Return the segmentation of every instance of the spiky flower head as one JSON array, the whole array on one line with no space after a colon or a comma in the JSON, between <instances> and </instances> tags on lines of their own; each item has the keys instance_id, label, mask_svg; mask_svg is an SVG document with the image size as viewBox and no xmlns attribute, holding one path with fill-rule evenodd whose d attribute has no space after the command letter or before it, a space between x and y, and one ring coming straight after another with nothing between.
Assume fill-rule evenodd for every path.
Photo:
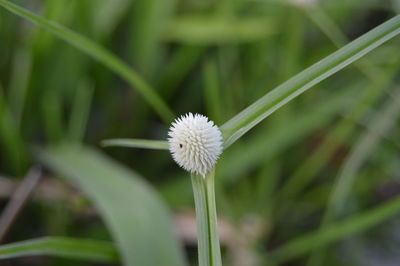
<instances>
[{"instance_id":1,"label":"spiky flower head","mask_svg":"<svg viewBox=\"0 0 400 266\"><path fill-rule=\"evenodd\" d=\"M213 169L219 156L222 152L222 136L220 130L214 123L205 116L197 114L188 113L175 120L172 124L168 133L169 149L175 162L180 166L191 173L198 174L205 177L208 172Z\"/></svg>"}]
</instances>

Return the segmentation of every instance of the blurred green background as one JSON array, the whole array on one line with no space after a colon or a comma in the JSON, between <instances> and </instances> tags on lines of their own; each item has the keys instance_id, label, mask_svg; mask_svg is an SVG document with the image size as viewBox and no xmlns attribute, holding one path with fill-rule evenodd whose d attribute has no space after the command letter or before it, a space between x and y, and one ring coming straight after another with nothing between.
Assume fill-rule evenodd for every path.
<instances>
[{"instance_id":1,"label":"blurred green background","mask_svg":"<svg viewBox=\"0 0 400 266\"><path fill-rule=\"evenodd\" d=\"M216 169L217 203L225 265L269 265L269 251L317 229L328 214L329 199L345 193L334 219L340 221L373 209L400 194L400 128L398 120L400 65L400 41L397 37L289 103L246 135L223 154ZM107 48L138 72L162 97L177 116L190 112L202 113L220 125L282 82L400 12L399 0L219 0L110 0L28 1L18 0L13 2L79 33ZM136 90L102 64L46 31L0 7L0 212L14 193L17 184L33 166L41 165L37 150L65 143L84 143L97 149L132 169L152 184L173 212L177 230L192 266L196 264L196 251L193 233L195 222L190 177L172 161L168 152L114 147L101 148L100 143L103 139L124 138L166 139L168 127ZM111 236L98 213L84 194L52 171L45 171L30 200L19 214L8 233L0 238L5 243L47 235L74 236L110 240ZM313 238L297 247L277 253L277 265L400 265L400 225L398 214L379 224L355 234L346 233L318 250L320 238ZM0 265L99 265L91 263L44 257L30 257L0 261ZM293 250L303 249L303 245L311 245L304 253L291 256ZM340 184L340 177L349 177L353 180ZM362 218L351 226L362 228Z\"/></svg>"}]
</instances>

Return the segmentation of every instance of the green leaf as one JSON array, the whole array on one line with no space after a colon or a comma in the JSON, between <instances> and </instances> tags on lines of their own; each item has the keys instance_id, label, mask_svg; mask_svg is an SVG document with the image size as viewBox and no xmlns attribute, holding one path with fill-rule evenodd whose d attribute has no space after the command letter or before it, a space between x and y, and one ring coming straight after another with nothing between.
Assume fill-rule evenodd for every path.
<instances>
[{"instance_id":1,"label":"green leaf","mask_svg":"<svg viewBox=\"0 0 400 266\"><path fill-rule=\"evenodd\" d=\"M42 115L44 123L44 127L46 134L46 136L51 143L57 143L61 141L66 135L65 127L63 117L63 98L60 91L54 90L46 90L42 95L42 100L41 98L42 103L40 106L42 109Z\"/></svg>"},{"instance_id":2,"label":"green leaf","mask_svg":"<svg viewBox=\"0 0 400 266\"><path fill-rule=\"evenodd\" d=\"M326 212L325 222L328 222L334 219L338 216L348 200L351 190L361 168L367 159L371 157L381 140L396 124L397 121L400 114L400 88L392 94L393 98L389 98L384 104L384 108L375 114L375 117L368 123L369 127L356 143L353 148L349 153L337 178L334 185L328 202L328 206Z\"/></svg>"},{"instance_id":3,"label":"green leaf","mask_svg":"<svg viewBox=\"0 0 400 266\"><path fill-rule=\"evenodd\" d=\"M376 102L381 99L382 94L385 92L385 88L389 85L391 81L398 71L398 67L400 66L400 60L387 68L381 69L381 73L375 78L375 82L370 82L368 86L363 89L359 97L357 97L354 104L344 117L340 119L336 125L331 129L327 130L328 134L318 147L306 158L294 172L294 173L283 185L280 192L282 199L295 198L306 186L312 182L312 178L324 167L340 145L346 139L350 137L357 125L356 121L360 121L370 110L370 107L375 105ZM281 208L283 211L285 208Z\"/></svg>"},{"instance_id":4,"label":"green leaf","mask_svg":"<svg viewBox=\"0 0 400 266\"><path fill-rule=\"evenodd\" d=\"M188 44L205 45L227 43L249 42L264 39L272 34L276 31L274 23L271 19L259 18L216 18L205 16L183 16L176 19L169 24L165 32L165 40L179 42Z\"/></svg>"},{"instance_id":5,"label":"green leaf","mask_svg":"<svg viewBox=\"0 0 400 266\"><path fill-rule=\"evenodd\" d=\"M155 74L156 66L161 63L164 52L162 45L162 35L165 31L165 27L169 22L174 13L177 1L173 0L136 0L134 3L134 7L130 13L131 22L130 29L136 34L131 34L129 42L128 40L133 62L140 72L146 77L150 76L151 78Z\"/></svg>"},{"instance_id":6,"label":"green leaf","mask_svg":"<svg viewBox=\"0 0 400 266\"><path fill-rule=\"evenodd\" d=\"M209 114L210 119L212 119L216 124L220 124L222 120L223 109L222 106L220 82L219 79L217 65L215 60L209 59L203 64L203 78L204 96L207 113Z\"/></svg>"},{"instance_id":7,"label":"green leaf","mask_svg":"<svg viewBox=\"0 0 400 266\"><path fill-rule=\"evenodd\" d=\"M221 128L225 140L224 147L228 147L257 124L287 103L313 86L332 75L376 48L383 43L394 37L400 33L400 14L367 33L325 58L293 77L268 93L234 117L225 123Z\"/></svg>"},{"instance_id":8,"label":"green leaf","mask_svg":"<svg viewBox=\"0 0 400 266\"><path fill-rule=\"evenodd\" d=\"M99 38L102 39L110 34L116 27L124 15L130 10L130 6L133 2L129 0L115 0L111 1L107 0L98 0L93 3L93 25L94 31Z\"/></svg>"},{"instance_id":9,"label":"green leaf","mask_svg":"<svg viewBox=\"0 0 400 266\"><path fill-rule=\"evenodd\" d=\"M164 150L168 150L168 142L166 141L144 140L146 139L109 139L107 140L103 140L100 144L104 147L112 147L114 146L121 147L140 148L149 149Z\"/></svg>"},{"instance_id":10,"label":"green leaf","mask_svg":"<svg viewBox=\"0 0 400 266\"><path fill-rule=\"evenodd\" d=\"M388 202L384 203L377 207L364 213L357 215L337 224L333 224L325 228L321 231L317 230L293 240L279 248L270 252L268 259L280 264L306 254L314 249L318 247L323 247L338 241L344 238L366 230L374 226L379 224L398 213L400 209L400 196Z\"/></svg>"},{"instance_id":11,"label":"green leaf","mask_svg":"<svg viewBox=\"0 0 400 266\"><path fill-rule=\"evenodd\" d=\"M51 169L79 187L89 198L99 211L118 246L121 253L121 259L125 265L134 266L172 265L181 266L186 265L181 247L174 231L171 216L167 208L154 189L137 174L120 165L98 152L88 148L69 145L64 145L49 150L40 152L40 159Z\"/></svg>"},{"instance_id":12,"label":"green leaf","mask_svg":"<svg viewBox=\"0 0 400 266\"><path fill-rule=\"evenodd\" d=\"M7 154L6 158L8 163L14 171L15 174L20 175L24 172L28 164L28 160L26 148L25 143L18 129L18 126L15 119L12 115L3 95L1 84L0 86L0 143L5 151L1 153Z\"/></svg>"},{"instance_id":13,"label":"green leaf","mask_svg":"<svg viewBox=\"0 0 400 266\"><path fill-rule=\"evenodd\" d=\"M45 18L37 15L6 0L0 0L0 5L12 12L22 17L35 23L62 39L74 46L94 59L100 62L123 78L142 95L166 123L168 123L173 119L174 115L168 106L149 84L132 69L118 58L107 50L89 39L71 30Z\"/></svg>"},{"instance_id":14,"label":"green leaf","mask_svg":"<svg viewBox=\"0 0 400 266\"><path fill-rule=\"evenodd\" d=\"M33 239L14 243L0 246L0 259L4 259L17 258L27 256L52 256L64 258L110 263L115 263L119 262L119 256L117 250L113 244L105 241L60 237L42 237L44 238Z\"/></svg>"},{"instance_id":15,"label":"green leaf","mask_svg":"<svg viewBox=\"0 0 400 266\"><path fill-rule=\"evenodd\" d=\"M24 111L27 94L28 86L32 68L32 56L29 48L30 42L22 42L22 44L17 45L15 55L14 54L12 69L10 75L10 82L8 86L10 110L12 111L15 122L18 128L20 127L22 118L23 111Z\"/></svg>"},{"instance_id":16,"label":"green leaf","mask_svg":"<svg viewBox=\"0 0 400 266\"><path fill-rule=\"evenodd\" d=\"M196 65L206 50L206 46L199 46L183 45L178 48L172 55L168 62L168 68L164 68L157 78L156 82L156 86L162 94L166 99L171 99L174 93L185 78Z\"/></svg>"},{"instance_id":17,"label":"green leaf","mask_svg":"<svg viewBox=\"0 0 400 266\"><path fill-rule=\"evenodd\" d=\"M93 87L88 80L83 80L80 84L80 86L76 89L75 94L74 101L72 106L72 110L70 116L68 131L69 138L71 141L82 142L86 129L88 122L89 114L91 105L91 101L93 96Z\"/></svg>"},{"instance_id":18,"label":"green leaf","mask_svg":"<svg viewBox=\"0 0 400 266\"><path fill-rule=\"evenodd\" d=\"M324 102L314 105L313 109L303 111L290 117L291 122L279 124L273 127L262 130L257 130L252 137L248 139L241 145L236 145L220 159L217 169L218 175L223 178L233 181L249 172L257 166L266 162L267 160L278 157L280 153L312 132L324 126L331 121L333 116L347 107L355 96L353 87L348 89L350 90L331 96Z\"/></svg>"},{"instance_id":19,"label":"green leaf","mask_svg":"<svg viewBox=\"0 0 400 266\"><path fill-rule=\"evenodd\" d=\"M384 108L376 114L374 118L369 123L369 128L361 138L357 141L345 160L342 168L336 179L328 199L328 203L323 216L322 222L320 226L321 230L338 217L351 196L353 185L359 175L358 173L365 162L374 152L380 141L394 126L400 114L400 90L398 89L393 95L393 99L391 98L384 103ZM309 261L311 262L315 260L318 261L323 259L324 255L320 247L313 252Z\"/></svg>"}]
</instances>

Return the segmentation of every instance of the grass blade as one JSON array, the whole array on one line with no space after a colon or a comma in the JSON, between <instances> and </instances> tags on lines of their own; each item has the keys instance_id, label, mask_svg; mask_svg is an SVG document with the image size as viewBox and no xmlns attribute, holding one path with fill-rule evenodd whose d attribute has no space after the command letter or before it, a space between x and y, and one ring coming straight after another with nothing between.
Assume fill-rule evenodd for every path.
<instances>
[{"instance_id":1,"label":"grass blade","mask_svg":"<svg viewBox=\"0 0 400 266\"><path fill-rule=\"evenodd\" d=\"M318 5L313 5L304 9L306 14L315 25L328 37L337 48L344 46L348 41L346 35L342 32L340 28L335 22L323 9L323 8ZM371 63L364 59L359 61L354 64L367 78L374 82L376 74L376 70Z\"/></svg>"},{"instance_id":2,"label":"grass blade","mask_svg":"<svg viewBox=\"0 0 400 266\"><path fill-rule=\"evenodd\" d=\"M166 123L169 123L174 117L173 113L168 106L149 84L127 65L107 50L94 42L83 36L69 29L35 14L6 0L0 0L0 5L19 16L36 23L45 29L74 46L78 49L100 62L126 80L132 87L136 88Z\"/></svg>"},{"instance_id":3,"label":"grass blade","mask_svg":"<svg viewBox=\"0 0 400 266\"><path fill-rule=\"evenodd\" d=\"M377 47L400 33L400 15L399 15L382 24L325 58L308 68L271 91L228 121L221 127L225 140L224 147L228 147L248 131L264 119L291 100L325 79L352 63Z\"/></svg>"},{"instance_id":4,"label":"grass blade","mask_svg":"<svg viewBox=\"0 0 400 266\"><path fill-rule=\"evenodd\" d=\"M27 44L22 44L17 50L15 54L15 58L13 60L13 64L9 89L10 94L9 95L10 108L12 112L15 119L15 122L18 128L20 127L25 104L29 81L31 73L32 65L32 57L29 49Z\"/></svg>"},{"instance_id":5,"label":"grass blade","mask_svg":"<svg viewBox=\"0 0 400 266\"><path fill-rule=\"evenodd\" d=\"M69 181L75 184L85 193L98 209L115 240L120 250L122 260L124 265L135 266L171 265L184 266L185 262L177 237L174 232L171 218L167 208L152 187L135 173L112 161L100 153L87 148L70 145L65 145L38 153L42 162Z\"/></svg>"},{"instance_id":6,"label":"grass blade","mask_svg":"<svg viewBox=\"0 0 400 266\"><path fill-rule=\"evenodd\" d=\"M390 99L388 103L385 104L385 108L377 114L375 118L370 123L370 130L365 133L356 144L346 159L342 169L336 180L328 201L328 205L325 211L321 225L321 230L338 217L350 195L351 190L358 175L357 174L363 164L371 155L381 139L395 124L400 114L400 90L397 90L394 99ZM317 262L323 260L324 252L319 248L312 253L309 261L312 266L313 262Z\"/></svg>"},{"instance_id":7,"label":"grass blade","mask_svg":"<svg viewBox=\"0 0 400 266\"><path fill-rule=\"evenodd\" d=\"M0 86L0 144L3 145L7 160L10 165L10 167L16 175L22 175L27 167L28 165L28 153L26 149L25 143L18 129L18 124L17 126L16 121L13 117L3 95L1 84Z\"/></svg>"},{"instance_id":8,"label":"grass blade","mask_svg":"<svg viewBox=\"0 0 400 266\"><path fill-rule=\"evenodd\" d=\"M164 38L168 41L190 44L200 45L221 44L244 42L245 43L264 39L275 33L275 21L270 19L258 18L231 18L227 19L223 18L214 18L207 16L182 16L177 18L169 24L165 32Z\"/></svg>"},{"instance_id":9,"label":"grass blade","mask_svg":"<svg viewBox=\"0 0 400 266\"><path fill-rule=\"evenodd\" d=\"M399 63L395 63L394 65L384 69L380 76L375 78L376 81L370 84L358 98L352 108L347 112L346 116L341 119L334 128L331 129L325 139L299 167L283 186L280 193L283 198L295 199L299 194L312 180L316 175L326 164L337 148L345 139L350 137L356 126L356 121L362 120L362 118L382 95L389 84L397 72Z\"/></svg>"},{"instance_id":10,"label":"grass blade","mask_svg":"<svg viewBox=\"0 0 400 266\"><path fill-rule=\"evenodd\" d=\"M154 78L156 67L163 55L163 50L161 44L162 39L161 38L167 24L168 24L174 12L176 4L176 0L138 0L134 2L134 7L130 16L132 18L131 23L131 30L136 33L132 35L130 49L133 61L139 72L145 77Z\"/></svg>"},{"instance_id":11,"label":"grass blade","mask_svg":"<svg viewBox=\"0 0 400 266\"><path fill-rule=\"evenodd\" d=\"M204 96L206 105L207 113L210 114L210 118L217 124L220 124L222 121L222 114L223 114L221 97L220 88L220 84L217 66L215 60L209 58L203 65L203 78Z\"/></svg>"},{"instance_id":12,"label":"grass blade","mask_svg":"<svg viewBox=\"0 0 400 266\"><path fill-rule=\"evenodd\" d=\"M102 0L94 2L93 7L93 26L95 34L101 39L106 37L115 29L117 25L130 8L130 5L133 3L129 0L117 0L111 1L105 0Z\"/></svg>"},{"instance_id":13,"label":"grass blade","mask_svg":"<svg viewBox=\"0 0 400 266\"><path fill-rule=\"evenodd\" d=\"M120 147L141 148L148 149L163 150L168 150L169 146L167 141L159 141L140 139L109 139L107 140L103 140L100 144L104 147Z\"/></svg>"},{"instance_id":14,"label":"grass blade","mask_svg":"<svg viewBox=\"0 0 400 266\"><path fill-rule=\"evenodd\" d=\"M333 224L318 232L318 230L300 237L270 252L269 259L279 264L283 263L306 254L314 249L318 247L323 247L329 244L339 241L344 238L366 230L383 222L399 212L400 208L400 196L373 209L361 214L357 215L337 224Z\"/></svg>"},{"instance_id":15,"label":"grass blade","mask_svg":"<svg viewBox=\"0 0 400 266\"><path fill-rule=\"evenodd\" d=\"M0 246L0 259L4 259L17 258L27 256L52 256L71 259L85 260L108 263L115 263L119 262L119 257L117 249L115 248L113 244L105 241L59 237L42 237L44 238L33 239L14 243Z\"/></svg>"},{"instance_id":16,"label":"grass blade","mask_svg":"<svg viewBox=\"0 0 400 266\"><path fill-rule=\"evenodd\" d=\"M42 108L42 117L44 124L45 131L48 139L50 143L57 143L62 140L66 133L65 131L65 127L63 119L63 99L61 95L60 91L54 90L47 90L43 96L41 108Z\"/></svg>"},{"instance_id":17,"label":"grass blade","mask_svg":"<svg viewBox=\"0 0 400 266\"><path fill-rule=\"evenodd\" d=\"M332 96L324 102L315 105L313 109L303 112L291 117L292 121L289 126L286 122L265 130L255 132L251 139L246 141L245 145L237 146L233 147L231 151L223 156L218 166L218 172L220 177L227 178L232 181L249 172L257 166L268 160L279 156L280 153L312 132L324 126L332 120L332 117L342 110L347 108L351 101L355 96L353 87L349 91Z\"/></svg>"},{"instance_id":18,"label":"grass blade","mask_svg":"<svg viewBox=\"0 0 400 266\"><path fill-rule=\"evenodd\" d=\"M356 144L354 148L350 153L344 164L331 195L326 215L326 219L330 220L337 216L343 207L345 202L348 198L350 190L360 168L367 158L369 158L383 136L395 125L400 113L400 90L398 90L395 97L389 100L389 103L385 103L385 108L377 114L375 118L369 124L369 128Z\"/></svg>"},{"instance_id":19,"label":"grass blade","mask_svg":"<svg viewBox=\"0 0 400 266\"><path fill-rule=\"evenodd\" d=\"M179 47L175 53L171 57L169 63L169 67L164 69L156 81L158 90L161 92L165 99L171 99L178 87L187 76L193 69L207 49L205 46L196 46L184 45Z\"/></svg>"},{"instance_id":20,"label":"grass blade","mask_svg":"<svg viewBox=\"0 0 400 266\"><path fill-rule=\"evenodd\" d=\"M86 129L88 121L89 113L91 105L91 101L93 96L93 87L88 80L83 80L78 88L75 92L75 95L70 117L69 124L69 137L71 141L82 142Z\"/></svg>"}]
</instances>

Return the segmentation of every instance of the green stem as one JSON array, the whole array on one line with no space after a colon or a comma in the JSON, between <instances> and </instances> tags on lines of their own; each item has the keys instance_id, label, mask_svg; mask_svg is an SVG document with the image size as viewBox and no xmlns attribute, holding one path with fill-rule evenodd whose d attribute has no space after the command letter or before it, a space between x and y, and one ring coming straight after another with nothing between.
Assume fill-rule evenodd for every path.
<instances>
[{"instance_id":1,"label":"green stem","mask_svg":"<svg viewBox=\"0 0 400 266\"><path fill-rule=\"evenodd\" d=\"M192 174L191 177L193 189L195 204L197 223L198 245L199 266L222 266L219 240L217 228L217 220L215 199L214 180L214 169L204 178L199 175Z\"/></svg>"}]
</instances>

